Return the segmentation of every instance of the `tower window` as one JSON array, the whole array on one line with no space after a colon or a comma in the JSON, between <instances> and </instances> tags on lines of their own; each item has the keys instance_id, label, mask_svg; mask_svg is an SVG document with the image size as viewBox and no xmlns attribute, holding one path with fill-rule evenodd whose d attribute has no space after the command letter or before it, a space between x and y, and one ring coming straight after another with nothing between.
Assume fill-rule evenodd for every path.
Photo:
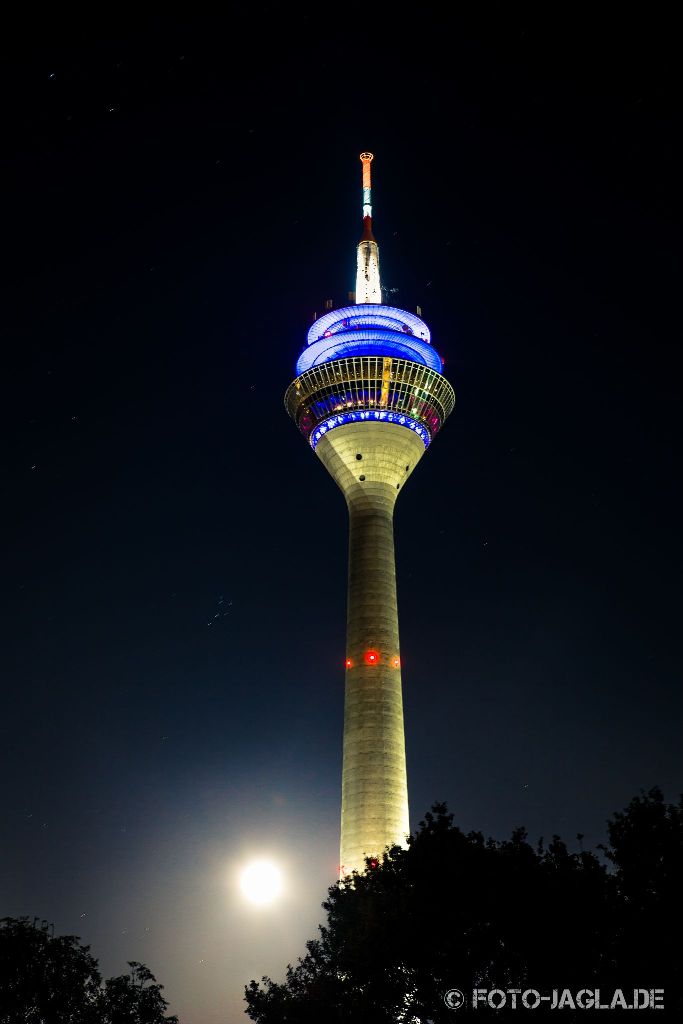
<instances>
[{"instance_id":1,"label":"tower window","mask_svg":"<svg viewBox=\"0 0 683 1024\"><path fill-rule=\"evenodd\" d=\"M363 460L362 459L362 454L359 453L355 456L357 461Z\"/></svg>"},{"instance_id":2,"label":"tower window","mask_svg":"<svg viewBox=\"0 0 683 1024\"><path fill-rule=\"evenodd\" d=\"M365 475L360 475L359 479L361 482L365 481L366 478Z\"/></svg>"}]
</instances>

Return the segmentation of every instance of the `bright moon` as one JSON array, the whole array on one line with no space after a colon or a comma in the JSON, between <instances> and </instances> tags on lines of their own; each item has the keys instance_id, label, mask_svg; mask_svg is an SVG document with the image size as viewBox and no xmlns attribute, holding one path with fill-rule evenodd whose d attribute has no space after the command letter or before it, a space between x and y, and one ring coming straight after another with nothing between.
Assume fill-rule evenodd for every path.
<instances>
[{"instance_id":1,"label":"bright moon","mask_svg":"<svg viewBox=\"0 0 683 1024\"><path fill-rule=\"evenodd\" d=\"M255 904L264 905L272 902L280 895L282 888L282 877L280 871L271 861L256 861L247 866L243 871L240 878L240 885L243 892L249 901Z\"/></svg>"}]
</instances>

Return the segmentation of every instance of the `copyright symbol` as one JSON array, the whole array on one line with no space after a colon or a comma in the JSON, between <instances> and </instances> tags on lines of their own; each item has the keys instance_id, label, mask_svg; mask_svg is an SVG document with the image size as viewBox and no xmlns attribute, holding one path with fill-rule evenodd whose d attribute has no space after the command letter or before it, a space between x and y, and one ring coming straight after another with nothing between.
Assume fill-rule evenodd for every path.
<instances>
[{"instance_id":1,"label":"copyright symbol","mask_svg":"<svg viewBox=\"0 0 683 1024\"><path fill-rule=\"evenodd\" d=\"M458 1009L462 1007L465 1001L465 997L461 991L457 989L450 989L444 995L444 1004L450 1009Z\"/></svg>"}]
</instances>

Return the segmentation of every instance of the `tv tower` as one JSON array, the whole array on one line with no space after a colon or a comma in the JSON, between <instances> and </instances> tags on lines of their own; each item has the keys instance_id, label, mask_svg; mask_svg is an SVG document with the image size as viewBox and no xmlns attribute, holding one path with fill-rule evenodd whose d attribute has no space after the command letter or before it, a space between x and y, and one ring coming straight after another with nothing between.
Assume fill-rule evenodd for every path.
<instances>
[{"instance_id":1,"label":"tv tower","mask_svg":"<svg viewBox=\"0 0 683 1024\"><path fill-rule=\"evenodd\" d=\"M363 233L357 248L356 304L324 312L308 330L307 343L296 364L297 376L285 393L285 408L345 496L349 513L349 552L340 862L340 877L365 868L365 858L380 855L387 845L405 845L409 823L393 529L394 505L406 482L455 405L454 391L442 373L442 360L431 344L430 330L418 315L382 303L378 246L372 231L371 153L362 153Z\"/></svg>"}]
</instances>

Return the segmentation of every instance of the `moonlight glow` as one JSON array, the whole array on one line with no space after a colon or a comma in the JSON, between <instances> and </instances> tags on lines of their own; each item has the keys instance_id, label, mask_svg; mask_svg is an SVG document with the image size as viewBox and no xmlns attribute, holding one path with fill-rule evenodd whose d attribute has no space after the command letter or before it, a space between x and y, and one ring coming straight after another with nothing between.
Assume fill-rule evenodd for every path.
<instances>
[{"instance_id":1,"label":"moonlight glow","mask_svg":"<svg viewBox=\"0 0 683 1024\"><path fill-rule=\"evenodd\" d=\"M269 904L278 898L282 890L282 876L280 871L272 862L261 860L253 862L244 869L240 878L240 885L243 893L250 902L259 905Z\"/></svg>"}]
</instances>

